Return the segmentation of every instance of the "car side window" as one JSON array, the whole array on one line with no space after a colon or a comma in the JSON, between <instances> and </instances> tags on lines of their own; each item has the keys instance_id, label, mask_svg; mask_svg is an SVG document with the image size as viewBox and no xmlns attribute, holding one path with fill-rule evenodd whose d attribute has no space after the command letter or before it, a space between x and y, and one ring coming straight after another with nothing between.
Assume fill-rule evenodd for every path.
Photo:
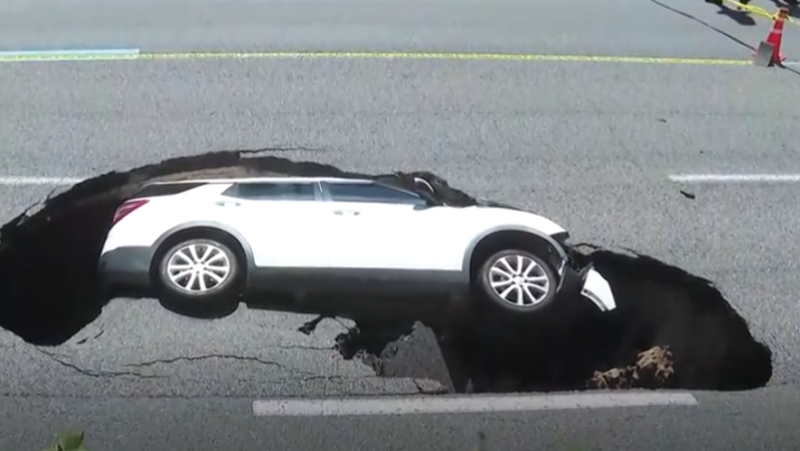
<instances>
[{"instance_id":1,"label":"car side window","mask_svg":"<svg viewBox=\"0 0 800 451\"><path fill-rule=\"evenodd\" d=\"M363 183L328 183L327 187L330 194L331 200L341 202L368 202L409 204L413 205L425 204L425 200L419 195L379 184Z\"/></svg>"},{"instance_id":2,"label":"car side window","mask_svg":"<svg viewBox=\"0 0 800 451\"><path fill-rule=\"evenodd\" d=\"M241 183L233 186L225 191L224 195L251 200L263 200L278 201L282 200L291 201L315 201L315 189L313 183L300 183L278 182L262 183L258 183Z\"/></svg>"}]
</instances>

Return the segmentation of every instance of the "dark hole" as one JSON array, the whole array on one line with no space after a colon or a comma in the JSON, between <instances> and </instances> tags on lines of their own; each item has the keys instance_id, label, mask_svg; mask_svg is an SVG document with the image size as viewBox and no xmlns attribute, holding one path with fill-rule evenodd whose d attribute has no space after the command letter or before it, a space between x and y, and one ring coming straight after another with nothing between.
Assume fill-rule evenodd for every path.
<instances>
[{"instance_id":1,"label":"dark hole","mask_svg":"<svg viewBox=\"0 0 800 451\"><path fill-rule=\"evenodd\" d=\"M599 315L579 301L559 303L565 306L542 318L522 321L487 321L485 317L465 316L451 328L435 327L442 350L447 352L453 384L458 391L498 391L563 390L636 386L728 390L753 388L765 385L772 375L771 351L753 338L746 323L709 282L646 256L631 256L600 249L588 254L575 253L575 258L591 261L612 285L620 308L611 314ZM37 345L56 345L64 342L98 316L105 302L97 291L96 260L116 207L150 180L275 174L335 176L367 176L343 172L331 166L272 157L246 157L247 152L231 151L174 159L122 173L112 173L88 180L45 202L42 209L30 217L21 215L0 228L0 326ZM344 358L367 356L374 367L385 367L387 345L412 330L407 317L394 323L364 318L359 321L360 328L337 339ZM430 172L384 174L375 176L413 189L415 176L430 182L436 196L452 205L473 205L478 201ZM380 376L403 376L378 370Z\"/></svg>"}]
</instances>

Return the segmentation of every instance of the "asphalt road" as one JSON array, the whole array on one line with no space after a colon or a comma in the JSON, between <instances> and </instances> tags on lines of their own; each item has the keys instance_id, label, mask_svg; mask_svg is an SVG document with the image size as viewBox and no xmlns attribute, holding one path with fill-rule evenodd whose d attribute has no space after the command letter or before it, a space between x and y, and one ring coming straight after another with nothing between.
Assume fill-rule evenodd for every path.
<instances>
[{"instance_id":1,"label":"asphalt road","mask_svg":"<svg viewBox=\"0 0 800 451\"><path fill-rule=\"evenodd\" d=\"M61 347L36 349L0 331L1 448L32 447L62 424L88 425L95 448L123 450L169 445L176 449L251 448L273 442L280 449L308 449L310 445L423 448L446 443L453 450L472 445L470 431L486 430L491 449L535 442L554 449L567 434L605 449L704 444L710 449L752 448L769 436L776 450L796 441L797 392L800 312L796 306L798 241L796 237L798 183L675 184L668 175L716 173L800 173L794 145L800 140L800 75L746 66L414 60L248 60L5 64L0 67L0 132L4 176L89 176L181 155L231 148L300 147L320 150L282 154L362 171L430 169L471 194L535 208L571 229L576 240L631 247L713 279L775 352L774 387L738 396L698 394L699 406L664 409L498 414L476 414L466 417L372 418L365 433L342 432L342 424L359 426L354 419L261 419L251 416L251 400L276 396L346 396L356 394L406 394L438 388L433 380L378 378L362 364L344 361L329 347L345 326L329 319L310 337L294 331L308 317L243 309L223 320L207 322L178 317L151 303L112 302L94 323ZM10 0L0 3L0 49L131 47L145 51L266 50L476 51L685 57L748 58L749 50L703 25L645 0L536 4L529 2L357 2L131 1L95 2L76 0L58 5ZM768 25L743 26L699 0L680 0L669 4L753 45L767 33ZM0 219L8 219L52 190L51 186L0 187ZM787 55L800 48L800 33L789 27L783 48ZM185 401L140 399L152 397L193 398ZM690 200L679 193L680 188L697 196Z\"/></svg>"},{"instance_id":2,"label":"asphalt road","mask_svg":"<svg viewBox=\"0 0 800 451\"><path fill-rule=\"evenodd\" d=\"M72 0L55 4L46 0L5 0L0 9L0 49L13 50L114 47L147 49L151 51L320 50L400 50L502 52L732 58L749 57L746 47L692 19L666 9L651 0L576 0L567 5L557 2L532 2L524 0L338 0L274 0L258 1L234 0ZM696 0L657 0L752 45L765 37L768 29L767 20L759 18L754 21L741 14ZM787 31L787 38L800 44L800 29L793 36ZM756 0L774 12L776 7L766 0Z\"/></svg>"},{"instance_id":3,"label":"asphalt road","mask_svg":"<svg viewBox=\"0 0 800 451\"><path fill-rule=\"evenodd\" d=\"M538 411L523 413L429 414L362 416L254 417L251 401L238 399L103 399L88 403L65 399L12 399L0 412L0 424L19 425L0 439L0 446L9 443L5 449L43 449L54 432L62 428L87 429L86 444L90 450L112 450L161 449L177 450L260 449L350 451L354 449L453 450L598 450L641 449L671 451L677 449L719 450L794 449L800 436L797 426L796 405L800 400L795 390L777 389L732 395L697 394L698 406L639 407L616 409ZM755 425L754 408L763 416Z\"/></svg>"}]
</instances>

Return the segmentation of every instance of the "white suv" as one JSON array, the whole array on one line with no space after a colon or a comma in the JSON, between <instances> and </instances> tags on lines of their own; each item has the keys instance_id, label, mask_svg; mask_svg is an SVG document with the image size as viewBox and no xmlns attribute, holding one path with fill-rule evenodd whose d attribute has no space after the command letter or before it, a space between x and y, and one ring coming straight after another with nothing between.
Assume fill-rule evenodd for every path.
<instances>
[{"instance_id":1,"label":"white suv","mask_svg":"<svg viewBox=\"0 0 800 451\"><path fill-rule=\"evenodd\" d=\"M422 188L410 190L370 179L277 177L234 179L192 180L149 184L117 209L100 257L99 272L108 289L129 288L186 305L237 304L242 297L256 292L279 292L299 298L309 294L396 295L429 299L431 294L456 295L468 292L503 309L523 315L541 310L565 291L582 295L604 312L616 308L610 284L591 267L575 268L563 245L568 233L553 221L533 213L496 206L453 206L442 203L425 180L417 180Z\"/></svg>"}]
</instances>

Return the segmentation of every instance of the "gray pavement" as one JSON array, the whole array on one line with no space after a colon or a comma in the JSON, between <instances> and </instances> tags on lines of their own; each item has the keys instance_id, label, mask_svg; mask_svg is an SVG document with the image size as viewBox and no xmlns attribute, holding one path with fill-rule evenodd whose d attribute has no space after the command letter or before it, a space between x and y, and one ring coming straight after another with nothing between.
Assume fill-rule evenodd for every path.
<instances>
[{"instance_id":1,"label":"gray pavement","mask_svg":"<svg viewBox=\"0 0 800 451\"><path fill-rule=\"evenodd\" d=\"M361 171L430 169L471 194L535 208L571 229L576 240L631 247L713 279L775 352L776 371L771 389L736 395L702 394L698 407L577 412L357 419L257 419L248 409L258 397L414 393L437 385L431 380L380 379L364 364L342 361L329 346L344 326L331 319L309 338L293 330L308 317L244 309L213 323L177 317L151 302L112 301L97 321L61 347L36 349L3 331L0 337L0 448L33 447L57 427L88 424L95 449L202 449L206 447L308 449L312 446L426 449L446 443L450 450L474 445L472 432L486 430L491 447L520 449L531 441L553 450L568 436L602 448L755 448L768 436L777 450L796 444L798 339L796 236L798 184L679 185L666 180L671 173L800 173L794 147L800 140L800 75L755 67L521 62L313 60L182 61L4 64L0 86L0 148L5 176L88 176L172 157L232 148L303 147L321 150L282 154L288 157L326 162ZM227 50L428 50L748 58L748 50L710 29L648 1L579 2L571 5L549 2L449 2L177 2L0 2L0 49L130 46L153 51ZM769 27L759 18L757 28L739 25L700 0L675 0L671 4L751 44L761 39ZM0 218L4 221L53 190L45 187L0 187ZM784 52L790 56L800 41L789 27ZM368 427L368 431L343 433L342 425ZM151 397L198 398L186 401L137 399ZM697 195L694 200L682 196L679 188Z\"/></svg>"},{"instance_id":2,"label":"gray pavement","mask_svg":"<svg viewBox=\"0 0 800 451\"><path fill-rule=\"evenodd\" d=\"M19 425L0 437L0 449L42 449L55 431L65 428L87 431L86 444L90 450L138 451L144 449L183 450L234 450L278 449L290 451L321 449L334 451L402 449L406 450L553 450L651 450L700 449L712 451L751 450L786 450L795 448L800 432L796 425L799 399L797 390L777 388L741 394L694 394L699 404L695 406L668 406L521 412L356 416L278 417L255 417L251 400L224 398L180 400L148 399L101 399L88 403L72 399L13 399L0 409L0 424ZM479 436L485 434L482 444Z\"/></svg>"},{"instance_id":3,"label":"gray pavement","mask_svg":"<svg viewBox=\"0 0 800 451\"><path fill-rule=\"evenodd\" d=\"M4 98L14 106L0 126L8 150L7 175L82 176L131 167L169 157L222 149L288 146L321 150L281 155L330 163L352 170L383 172L399 169L430 169L474 194L537 209L571 229L576 240L632 247L716 280L732 302L776 351L776 382L797 381L796 332L800 317L794 302L797 246L792 225L799 215L792 202L800 186L752 184L687 186L697 197L691 201L678 192L683 187L666 179L670 174L703 173L800 172L800 160L793 158L793 144L800 141L794 98L800 96L800 78L786 71L767 71L752 67L415 61L246 61L67 63L5 66L11 82L3 85ZM11 186L4 191L18 211L22 189ZM760 84L769 88L759 91L749 88Z\"/></svg>"},{"instance_id":4,"label":"gray pavement","mask_svg":"<svg viewBox=\"0 0 800 451\"><path fill-rule=\"evenodd\" d=\"M767 19L720 14L720 8L697 0L673 0L660 2L680 12L671 11L650 0L577 0L566 5L558 1L534 2L523 0L370 0L265 0L261 1L177 0L74 0L55 3L45 0L5 0L0 8L0 50L23 50L50 48L138 48L149 51L338 50L407 51L411 50L575 54L609 54L613 55L730 58L749 58L748 49L720 33L727 33L753 47L766 36L770 25ZM788 26L786 35L787 51L789 43L800 44L800 28ZM756 0L756 4L776 10L770 1ZM721 31L716 33L701 21Z\"/></svg>"},{"instance_id":5,"label":"gray pavement","mask_svg":"<svg viewBox=\"0 0 800 451\"><path fill-rule=\"evenodd\" d=\"M344 360L334 347L335 337L354 324L346 320L326 319L308 337L296 329L315 316L242 308L224 319L207 321L189 318L166 311L154 300L119 299L110 303L100 317L67 342L55 348L30 346L8 332L0 332L0 395L55 396L101 399L109 397L224 397L333 396L434 393L447 390L439 381L424 379L378 378L372 369L358 359Z\"/></svg>"}]
</instances>

